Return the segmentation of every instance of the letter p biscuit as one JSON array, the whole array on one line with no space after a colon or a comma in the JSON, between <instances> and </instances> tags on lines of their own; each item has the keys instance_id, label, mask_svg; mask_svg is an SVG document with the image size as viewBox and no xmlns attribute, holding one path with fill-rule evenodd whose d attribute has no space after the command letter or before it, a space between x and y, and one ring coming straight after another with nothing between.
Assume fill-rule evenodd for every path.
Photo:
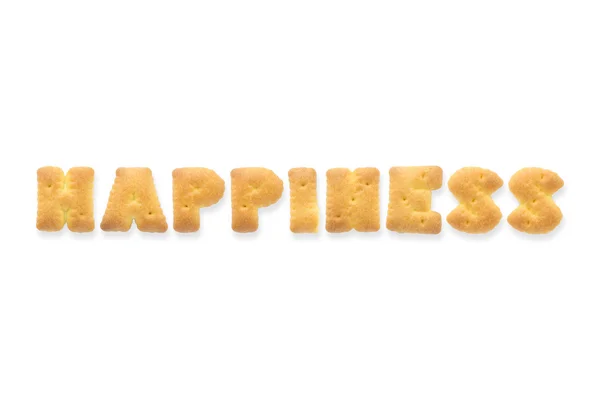
<instances>
[{"instance_id":1,"label":"letter p biscuit","mask_svg":"<svg viewBox=\"0 0 600 400\"><path fill-rule=\"evenodd\" d=\"M173 199L174 221L174 230L178 232L194 232L199 230L200 226L200 208L211 206L215 204L223 197L225 186L223 179L212 170L205 168L179 168L172 171L173 183Z\"/></svg>"},{"instance_id":2,"label":"letter p biscuit","mask_svg":"<svg viewBox=\"0 0 600 400\"><path fill-rule=\"evenodd\" d=\"M231 183L232 229L237 232L244 233L257 231L258 227L258 209L269 206L277 202L280 198L283 192L283 181L271 170L264 168L238 168L231 171Z\"/></svg>"}]
</instances>

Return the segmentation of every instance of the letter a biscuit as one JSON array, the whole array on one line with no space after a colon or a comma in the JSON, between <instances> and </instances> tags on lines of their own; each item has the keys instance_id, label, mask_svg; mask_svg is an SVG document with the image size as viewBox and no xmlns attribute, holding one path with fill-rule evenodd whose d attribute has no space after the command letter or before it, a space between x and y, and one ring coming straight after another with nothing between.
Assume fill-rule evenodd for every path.
<instances>
[{"instance_id":1,"label":"letter a biscuit","mask_svg":"<svg viewBox=\"0 0 600 400\"><path fill-rule=\"evenodd\" d=\"M165 232L167 228L166 219L161 208L150 168L119 168L116 172L116 177L109 198L107 207L101 223L101 229L105 231L128 231L134 219L139 230L145 232Z\"/></svg>"}]
</instances>

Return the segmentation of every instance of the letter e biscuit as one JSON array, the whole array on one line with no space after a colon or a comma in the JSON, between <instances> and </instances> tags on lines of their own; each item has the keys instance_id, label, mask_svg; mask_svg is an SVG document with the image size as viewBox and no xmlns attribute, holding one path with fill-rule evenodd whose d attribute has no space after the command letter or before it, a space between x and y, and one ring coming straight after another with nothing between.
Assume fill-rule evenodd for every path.
<instances>
[{"instance_id":1,"label":"letter e biscuit","mask_svg":"<svg viewBox=\"0 0 600 400\"><path fill-rule=\"evenodd\" d=\"M442 185L442 168L435 166L426 166L424 167L391 167L390 172L390 186L388 212L386 225L389 230L404 233L438 234L441 230L441 215L431 209L432 190L440 189Z\"/></svg>"}]
</instances>

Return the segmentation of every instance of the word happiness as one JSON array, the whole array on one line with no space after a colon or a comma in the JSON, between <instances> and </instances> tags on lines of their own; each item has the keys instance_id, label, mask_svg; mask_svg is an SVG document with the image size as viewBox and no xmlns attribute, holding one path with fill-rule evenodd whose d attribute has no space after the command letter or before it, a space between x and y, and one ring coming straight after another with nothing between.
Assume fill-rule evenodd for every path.
<instances>
[{"instance_id":1,"label":"word happiness","mask_svg":"<svg viewBox=\"0 0 600 400\"><path fill-rule=\"evenodd\" d=\"M88 167L71 168L66 175L57 167L44 167L37 170L38 188L37 229L45 231L59 231L66 224L73 232L89 232L94 230L93 201L94 170ZM352 171L343 167L327 170L326 231L334 233L351 231L371 232L380 230L379 189L380 171L375 168L359 168ZM442 168L435 166L420 167L394 167L390 169L390 186L386 225L389 230L402 233L438 234L441 230L441 215L431 209L431 192L442 187ZM128 231L134 219L139 230L146 232L165 232L167 228L166 218L161 208L150 168L119 168L100 227L105 231ZM502 179L492 171L477 167L467 167L456 171L448 181L449 189L459 202L458 206L447 215L447 221L454 229L473 234L490 232L499 222L503 214L490 196L503 185ZM551 197L565 183L555 172L539 168L525 168L513 174L508 187L521 204L508 216L508 223L519 231L534 234L548 233L558 226L562 218L562 213ZM271 206L281 198L284 182L272 171L265 168L238 168L231 171L232 229L237 232L255 232L258 228L258 208ZM212 170L204 168L180 168L173 171L173 205L174 229L178 232L194 232L200 229L200 208L215 205L224 195L225 181ZM290 210L290 230L295 233L317 233L319 219L316 185L317 172L311 168L294 168L289 170Z\"/></svg>"}]
</instances>

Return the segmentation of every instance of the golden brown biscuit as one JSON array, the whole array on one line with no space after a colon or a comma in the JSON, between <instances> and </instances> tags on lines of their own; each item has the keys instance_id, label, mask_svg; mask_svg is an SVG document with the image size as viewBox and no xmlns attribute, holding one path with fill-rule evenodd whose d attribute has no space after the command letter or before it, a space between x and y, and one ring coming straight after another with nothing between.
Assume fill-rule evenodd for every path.
<instances>
[{"instance_id":1,"label":"golden brown biscuit","mask_svg":"<svg viewBox=\"0 0 600 400\"><path fill-rule=\"evenodd\" d=\"M391 167L390 172L390 185L387 221L386 225L389 230L404 233L438 234L441 230L441 215L431 210L431 191L440 189L442 185L442 168L435 166L426 167Z\"/></svg>"},{"instance_id":2,"label":"golden brown biscuit","mask_svg":"<svg viewBox=\"0 0 600 400\"><path fill-rule=\"evenodd\" d=\"M232 228L234 231L243 233L256 231L258 228L258 208L267 207L277 202L280 198L283 192L283 181L272 171L265 168L253 167L251 168L238 168L231 171Z\"/></svg>"},{"instance_id":3,"label":"golden brown biscuit","mask_svg":"<svg viewBox=\"0 0 600 400\"><path fill-rule=\"evenodd\" d=\"M317 200L316 175L316 171L311 168L294 168L289 170L288 174L290 185L290 230L295 233L316 233L318 229L319 217L319 212Z\"/></svg>"},{"instance_id":4,"label":"golden brown biscuit","mask_svg":"<svg viewBox=\"0 0 600 400\"><path fill-rule=\"evenodd\" d=\"M134 219L139 230L145 232L165 232L167 228L167 222L161 208L150 168L119 168L116 172L116 178L113 185L106 210L101 223L101 229L105 231L128 231Z\"/></svg>"},{"instance_id":5,"label":"golden brown biscuit","mask_svg":"<svg viewBox=\"0 0 600 400\"><path fill-rule=\"evenodd\" d=\"M456 171L449 180L448 187L460 203L458 207L451 211L447 217L447 222L454 228L460 231L468 233L485 233L490 231L498 224L503 214L490 196L503 185L503 181L495 172L485 169L477 167L467 167Z\"/></svg>"},{"instance_id":6,"label":"golden brown biscuit","mask_svg":"<svg viewBox=\"0 0 600 400\"><path fill-rule=\"evenodd\" d=\"M380 227L379 200L379 182L380 174L377 168L358 168L353 172L345 168L335 168L327 171L327 198L326 221L326 231L333 233L347 232L353 229L362 232L369 232L378 231Z\"/></svg>"},{"instance_id":7,"label":"golden brown biscuit","mask_svg":"<svg viewBox=\"0 0 600 400\"><path fill-rule=\"evenodd\" d=\"M553 201L552 195L564 186L564 181L554 172L539 168L524 168L513 175L509 182L509 188L521 204L507 218L509 224L519 231L531 234L542 234L550 232L558 226L562 219L562 213L560 209Z\"/></svg>"},{"instance_id":8,"label":"golden brown biscuit","mask_svg":"<svg viewBox=\"0 0 600 400\"><path fill-rule=\"evenodd\" d=\"M68 229L74 232L90 232L94 230L93 197L94 169L87 167L79 167L71 168L65 177L62 169L55 167L44 167L37 170L38 190L38 208L36 225L38 230L45 231L60 231L67 222Z\"/></svg>"},{"instance_id":9,"label":"golden brown biscuit","mask_svg":"<svg viewBox=\"0 0 600 400\"><path fill-rule=\"evenodd\" d=\"M205 168L179 168L172 171L173 181L173 198L174 220L173 222L174 230L178 232L194 232L199 230L200 226L200 208L211 206L215 204L223 197L225 186L223 179L212 170Z\"/></svg>"}]
</instances>

